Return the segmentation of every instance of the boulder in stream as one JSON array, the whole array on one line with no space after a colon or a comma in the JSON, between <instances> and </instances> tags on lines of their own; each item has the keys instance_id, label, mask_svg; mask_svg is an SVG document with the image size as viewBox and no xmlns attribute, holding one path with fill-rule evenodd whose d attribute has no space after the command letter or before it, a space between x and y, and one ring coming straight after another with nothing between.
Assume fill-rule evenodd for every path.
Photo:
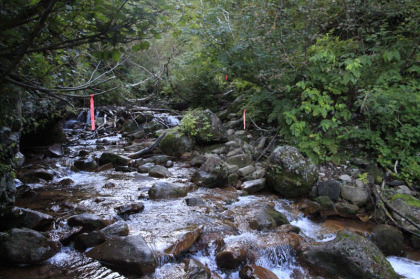
<instances>
[{"instance_id":1,"label":"boulder in stream","mask_svg":"<svg viewBox=\"0 0 420 279\"><path fill-rule=\"evenodd\" d=\"M136 202L138 203L133 203L116 207L115 210L116 211L118 215L128 215L138 213L144 210L144 204L140 202Z\"/></svg>"},{"instance_id":2,"label":"boulder in stream","mask_svg":"<svg viewBox=\"0 0 420 279\"><path fill-rule=\"evenodd\" d=\"M95 171L97 168L98 167L96 162L94 158L90 157L88 158L76 160L74 163L74 166L78 169L82 171Z\"/></svg>"},{"instance_id":3,"label":"boulder in stream","mask_svg":"<svg viewBox=\"0 0 420 279\"><path fill-rule=\"evenodd\" d=\"M70 217L67 221L68 225L72 227L78 226L82 226L85 231L91 231L100 229L104 228L107 224L107 222L103 219L93 214L87 213L82 213L84 214L75 215Z\"/></svg>"},{"instance_id":4,"label":"boulder in stream","mask_svg":"<svg viewBox=\"0 0 420 279\"><path fill-rule=\"evenodd\" d=\"M184 197L188 194L188 189L186 188L172 183L159 181L160 182L157 182L149 189L148 193L150 198L154 200L159 199L168 199L175 198Z\"/></svg>"},{"instance_id":5,"label":"boulder in stream","mask_svg":"<svg viewBox=\"0 0 420 279\"><path fill-rule=\"evenodd\" d=\"M60 244L49 239L40 233L31 229L23 228L21 229L15 228L5 233L0 233L0 257L7 261L19 264L35 264L40 263L54 256L60 249Z\"/></svg>"},{"instance_id":6,"label":"boulder in stream","mask_svg":"<svg viewBox=\"0 0 420 279\"><path fill-rule=\"evenodd\" d=\"M169 247L164 251L165 253L174 256L172 257L177 257L181 255L183 253L189 250L190 247L194 244L197 239L201 234L204 228L205 227L201 226L191 231L186 233L179 238L174 244Z\"/></svg>"},{"instance_id":7,"label":"boulder in stream","mask_svg":"<svg viewBox=\"0 0 420 279\"><path fill-rule=\"evenodd\" d=\"M266 177L267 179L267 185L269 186L279 193L282 197L297 198L306 195L310 192L313 185L318 180L318 172L316 167L311 160L303 157L297 148L290 146L279 146L271 154L268 161Z\"/></svg>"},{"instance_id":8,"label":"boulder in stream","mask_svg":"<svg viewBox=\"0 0 420 279\"><path fill-rule=\"evenodd\" d=\"M383 224L376 226L373 230L371 234L371 239L379 248L386 255L395 255L400 256L403 252L404 243L404 239L403 235L401 231L389 225Z\"/></svg>"},{"instance_id":9,"label":"boulder in stream","mask_svg":"<svg viewBox=\"0 0 420 279\"><path fill-rule=\"evenodd\" d=\"M197 260L193 259L188 259L184 261L185 265L186 279L211 279L212 274L209 268Z\"/></svg>"},{"instance_id":10,"label":"boulder in stream","mask_svg":"<svg viewBox=\"0 0 420 279\"><path fill-rule=\"evenodd\" d=\"M172 176L173 175L166 167L158 165L157 165L153 167L149 170L149 174L151 177L160 178L167 178Z\"/></svg>"},{"instance_id":11,"label":"boulder in stream","mask_svg":"<svg viewBox=\"0 0 420 279\"><path fill-rule=\"evenodd\" d=\"M252 180L247 181L242 184L242 189L248 193L252 193L257 192L265 188L265 179L263 178L260 179Z\"/></svg>"},{"instance_id":12,"label":"boulder in stream","mask_svg":"<svg viewBox=\"0 0 420 279\"><path fill-rule=\"evenodd\" d=\"M132 236L118 237L111 237L102 244L93 248L86 253L86 256L93 258L109 265L128 272L139 275L142 275L154 272L157 266L157 261L153 253L141 235L130 235Z\"/></svg>"},{"instance_id":13,"label":"boulder in stream","mask_svg":"<svg viewBox=\"0 0 420 279\"><path fill-rule=\"evenodd\" d=\"M94 231L89 233L83 233L79 235L76 240L77 241L77 245L83 247L83 248L96 246L106 241L106 239L112 236L128 236L129 230L127 223L120 221L113 224L98 231Z\"/></svg>"},{"instance_id":14,"label":"boulder in stream","mask_svg":"<svg viewBox=\"0 0 420 279\"><path fill-rule=\"evenodd\" d=\"M211 156L206 160L204 164L201 165L200 169L195 172L192 177L192 181L199 186L204 187L210 188L221 187L225 187L228 183L228 168L221 158L217 156Z\"/></svg>"},{"instance_id":15,"label":"boulder in stream","mask_svg":"<svg viewBox=\"0 0 420 279\"><path fill-rule=\"evenodd\" d=\"M23 227L35 230L45 230L49 228L53 221L53 217L47 214L42 213L31 209L16 207L12 207L7 213L0 217L0 230L4 231L13 228L19 228Z\"/></svg>"},{"instance_id":16,"label":"boulder in stream","mask_svg":"<svg viewBox=\"0 0 420 279\"><path fill-rule=\"evenodd\" d=\"M278 279L278 278L274 273L267 269L261 266L255 265L245 265L239 272L239 278L242 279Z\"/></svg>"},{"instance_id":17,"label":"boulder in stream","mask_svg":"<svg viewBox=\"0 0 420 279\"><path fill-rule=\"evenodd\" d=\"M328 242L306 243L302 245L300 253L301 259L312 267L313 267L315 272L325 272L331 276L337 276L341 278L364 278L368 279L373 278L393 279L399 278L388 261L376 245L369 240L353 232L347 231L340 231L334 240Z\"/></svg>"},{"instance_id":18,"label":"boulder in stream","mask_svg":"<svg viewBox=\"0 0 420 279\"><path fill-rule=\"evenodd\" d=\"M246 262L248 251L246 246L239 243L235 243L237 244L231 244L226 247L216 255L216 262L218 267L224 269L235 269L239 267L241 265Z\"/></svg>"},{"instance_id":19,"label":"boulder in stream","mask_svg":"<svg viewBox=\"0 0 420 279\"><path fill-rule=\"evenodd\" d=\"M285 224L290 224L286 217L281 213L274 209L274 206L270 204L260 206L256 206L253 210L253 216L247 219L249 225L251 229L257 230L261 230L273 228Z\"/></svg>"},{"instance_id":20,"label":"boulder in stream","mask_svg":"<svg viewBox=\"0 0 420 279\"><path fill-rule=\"evenodd\" d=\"M179 157L183 154L192 150L193 145L193 141L183 133L181 132L179 128L174 128L166 130L165 136L159 144L159 147L163 153L172 156Z\"/></svg>"},{"instance_id":21,"label":"boulder in stream","mask_svg":"<svg viewBox=\"0 0 420 279\"><path fill-rule=\"evenodd\" d=\"M126 166L128 163L128 159L125 158L119 155L112 153L104 152L99 159L99 163L100 165L104 165L110 163L112 163L114 167L119 166Z\"/></svg>"}]
</instances>

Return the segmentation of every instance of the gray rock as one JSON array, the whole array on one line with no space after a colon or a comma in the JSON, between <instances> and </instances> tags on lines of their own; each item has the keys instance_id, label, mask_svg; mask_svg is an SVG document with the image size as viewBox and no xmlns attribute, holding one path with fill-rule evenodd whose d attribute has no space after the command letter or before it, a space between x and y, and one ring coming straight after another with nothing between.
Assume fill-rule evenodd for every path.
<instances>
[{"instance_id":1,"label":"gray rock","mask_svg":"<svg viewBox=\"0 0 420 279\"><path fill-rule=\"evenodd\" d=\"M105 227L106 225L106 221L98 216L91 214L87 213L83 213L83 214L76 215L69 217L67 221L68 225L72 227L77 226L82 226L85 231L89 231L101 229Z\"/></svg>"},{"instance_id":2,"label":"gray rock","mask_svg":"<svg viewBox=\"0 0 420 279\"><path fill-rule=\"evenodd\" d=\"M232 150L228 152L226 156L229 157L231 157L237 155L242 154L244 153L242 149L243 148L238 148L233 150Z\"/></svg>"},{"instance_id":3,"label":"gray rock","mask_svg":"<svg viewBox=\"0 0 420 279\"><path fill-rule=\"evenodd\" d=\"M226 247L216 255L216 262L218 267L224 269L235 269L237 268L245 262L247 257L247 248L243 245L237 244L239 245L230 245Z\"/></svg>"},{"instance_id":4,"label":"gray rock","mask_svg":"<svg viewBox=\"0 0 420 279\"><path fill-rule=\"evenodd\" d=\"M265 185L265 179L261 178L263 179L259 179L247 181L242 184L242 189L248 193L253 193L261 190L264 189Z\"/></svg>"},{"instance_id":5,"label":"gray rock","mask_svg":"<svg viewBox=\"0 0 420 279\"><path fill-rule=\"evenodd\" d=\"M404 239L403 235L401 231L389 225L380 224L376 226L372 231L371 235L371 239L385 255L395 255L400 256L403 252L404 243Z\"/></svg>"},{"instance_id":6,"label":"gray rock","mask_svg":"<svg viewBox=\"0 0 420 279\"><path fill-rule=\"evenodd\" d=\"M330 180L323 182L319 182L317 188L318 196L328 196L331 200L335 202L339 199L341 190L340 185L341 187L341 183L335 180Z\"/></svg>"},{"instance_id":7,"label":"gray rock","mask_svg":"<svg viewBox=\"0 0 420 279\"><path fill-rule=\"evenodd\" d=\"M126 166L116 166L115 169L115 171L122 172L126 172L126 173L130 172L134 172L138 171L134 168Z\"/></svg>"},{"instance_id":8,"label":"gray rock","mask_svg":"<svg viewBox=\"0 0 420 279\"><path fill-rule=\"evenodd\" d=\"M87 158L85 159L80 159L74 162L74 166L78 169L84 171L94 171L96 170L98 166L94 158Z\"/></svg>"},{"instance_id":9,"label":"gray rock","mask_svg":"<svg viewBox=\"0 0 420 279\"><path fill-rule=\"evenodd\" d=\"M238 171L238 175L242 177L245 177L251 174L255 171L255 168L252 166L245 166L247 167L240 168Z\"/></svg>"},{"instance_id":10,"label":"gray rock","mask_svg":"<svg viewBox=\"0 0 420 279\"><path fill-rule=\"evenodd\" d=\"M253 162L252 157L248 154L238 154L240 155L236 155L229 157L228 156L227 163L232 165L236 165L240 168L242 168L253 164Z\"/></svg>"},{"instance_id":11,"label":"gray rock","mask_svg":"<svg viewBox=\"0 0 420 279\"><path fill-rule=\"evenodd\" d=\"M164 178L171 177L173 174L166 168L162 166L158 165L156 165L156 166L149 170L149 174L151 177L160 178Z\"/></svg>"},{"instance_id":12,"label":"gray rock","mask_svg":"<svg viewBox=\"0 0 420 279\"><path fill-rule=\"evenodd\" d=\"M175 185L175 184L167 182L159 182L161 181L157 182L149 189L148 193L150 198L154 200L159 199L168 199L175 198L184 197L188 194L187 188Z\"/></svg>"},{"instance_id":13,"label":"gray rock","mask_svg":"<svg viewBox=\"0 0 420 279\"><path fill-rule=\"evenodd\" d=\"M13 207L12 209L2 216L0 218L0 226L1 230L5 231L14 228L19 228L23 227L35 230L45 230L49 228L53 221L53 217L47 214L36 211L29 209L17 207Z\"/></svg>"},{"instance_id":14,"label":"gray rock","mask_svg":"<svg viewBox=\"0 0 420 279\"><path fill-rule=\"evenodd\" d=\"M58 158L63 156L63 150L61 144L57 144L57 143L48 147L47 152L46 152L49 157Z\"/></svg>"},{"instance_id":15,"label":"gray rock","mask_svg":"<svg viewBox=\"0 0 420 279\"><path fill-rule=\"evenodd\" d=\"M199 155L197 156L196 156L191 160L190 165L193 167L201 167L201 165L208 159L205 156Z\"/></svg>"},{"instance_id":16,"label":"gray rock","mask_svg":"<svg viewBox=\"0 0 420 279\"><path fill-rule=\"evenodd\" d=\"M311 191L313 184L317 181L318 177L317 169L310 159L306 159L302 156L297 148L290 146L279 146L270 155L266 172L267 185L272 188L284 197L297 198L306 195Z\"/></svg>"},{"instance_id":17,"label":"gray rock","mask_svg":"<svg viewBox=\"0 0 420 279\"><path fill-rule=\"evenodd\" d=\"M349 183L353 182L352 181L352 180L351 176L350 176L346 174L339 176L339 179L344 182Z\"/></svg>"},{"instance_id":18,"label":"gray rock","mask_svg":"<svg viewBox=\"0 0 420 279\"><path fill-rule=\"evenodd\" d=\"M107 238L114 236L127 236L129 233L129 229L127 223L120 221L113 224L98 231L94 231L89 233L83 233L77 236L77 245L83 248L92 247L96 246L106 241Z\"/></svg>"},{"instance_id":19,"label":"gray rock","mask_svg":"<svg viewBox=\"0 0 420 279\"><path fill-rule=\"evenodd\" d=\"M104 165L110 163L115 167L118 166L126 166L128 163L128 159L124 158L121 156L113 153L109 153L105 152L106 153L102 153L101 157L99 159L99 163L100 165Z\"/></svg>"},{"instance_id":20,"label":"gray rock","mask_svg":"<svg viewBox=\"0 0 420 279\"><path fill-rule=\"evenodd\" d=\"M222 142L227 142L228 138L226 130L219 118L212 112L208 109L204 110L195 110L191 112L191 114L195 121L195 133L194 137L197 143L202 144L217 143ZM181 128L183 126L184 118L180 124Z\"/></svg>"},{"instance_id":21,"label":"gray rock","mask_svg":"<svg viewBox=\"0 0 420 279\"><path fill-rule=\"evenodd\" d=\"M8 261L19 264L35 264L40 263L54 256L60 249L60 244L47 238L40 233L36 231L25 228L19 229L15 228L10 230L7 234L3 234L0 238L0 257Z\"/></svg>"},{"instance_id":22,"label":"gray rock","mask_svg":"<svg viewBox=\"0 0 420 279\"><path fill-rule=\"evenodd\" d=\"M187 205L190 206L206 206L206 202L203 200L199 198L189 198L185 199Z\"/></svg>"},{"instance_id":23,"label":"gray rock","mask_svg":"<svg viewBox=\"0 0 420 279\"><path fill-rule=\"evenodd\" d=\"M0 212L3 212L3 210L15 202L16 187L14 179L11 173L7 173L0 177Z\"/></svg>"},{"instance_id":24,"label":"gray rock","mask_svg":"<svg viewBox=\"0 0 420 279\"><path fill-rule=\"evenodd\" d=\"M339 214L340 215L344 217L356 216L360 208L357 205L344 202L337 202L335 205L335 207L337 211Z\"/></svg>"},{"instance_id":25,"label":"gray rock","mask_svg":"<svg viewBox=\"0 0 420 279\"><path fill-rule=\"evenodd\" d=\"M95 247L86 253L86 256L90 257L112 266L116 266L124 270L141 276L145 274L153 273L157 266L157 261L152 251L148 246L142 236L138 235L133 236L117 237L112 237L110 238L100 245Z\"/></svg>"},{"instance_id":26,"label":"gray rock","mask_svg":"<svg viewBox=\"0 0 420 279\"><path fill-rule=\"evenodd\" d=\"M183 154L191 151L193 146L193 142L191 138L187 137L184 133L181 132L179 128L174 128L166 130L165 136L159 144L159 147L163 153L172 156L179 157Z\"/></svg>"},{"instance_id":27,"label":"gray rock","mask_svg":"<svg viewBox=\"0 0 420 279\"><path fill-rule=\"evenodd\" d=\"M365 187L365 185L363 181L359 179L356 179L355 182L356 187L363 188Z\"/></svg>"},{"instance_id":28,"label":"gray rock","mask_svg":"<svg viewBox=\"0 0 420 279\"><path fill-rule=\"evenodd\" d=\"M192 181L197 185L201 187L213 188L218 187L225 187L228 183L228 174L227 165L223 162L221 158L217 156L210 156L206 161L200 168L199 170L194 173L192 177Z\"/></svg>"},{"instance_id":29,"label":"gray rock","mask_svg":"<svg viewBox=\"0 0 420 279\"><path fill-rule=\"evenodd\" d=\"M327 276L334 276L342 278L364 278L368 279L373 278L395 279L399 278L386 258L375 244L363 237L349 231L340 231L334 240L328 242L308 243L304 243L301 248L300 254L300 258L305 262L314 268L323 270Z\"/></svg>"},{"instance_id":30,"label":"gray rock","mask_svg":"<svg viewBox=\"0 0 420 279\"><path fill-rule=\"evenodd\" d=\"M250 175L255 179L259 179L264 177L265 175L265 169L261 168L262 167L257 167L256 171L255 171Z\"/></svg>"},{"instance_id":31,"label":"gray rock","mask_svg":"<svg viewBox=\"0 0 420 279\"><path fill-rule=\"evenodd\" d=\"M262 230L274 228L284 224L290 224L286 216L274 209L274 205L266 204L264 205L256 205L254 211L253 216L247 219L249 225L251 229L257 230L261 231Z\"/></svg>"},{"instance_id":32,"label":"gray rock","mask_svg":"<svg viewBox=\"0 0 420 279\"><path fill-rule=\"evenodd\" d=\"M403 185L399 185L401 186L398 186L397 193L408 195L412 195L413 193L408 186Z\"/></svg>"},{"instance_id":33,"label":"gray rock","mask_svg":"<svg viewBox=\"0 0 420 279\"><path fill-rule=\"evenodd\" d=\"M128 215L138 213L144 210L144 204L140 202L135 202L137 203L133 203L116 207L115 210L116 211L118 215Z\"/></svg>"},{"instance_id":34,"label":"gray rock","mask_svg":"<svg viewBox=\"0 0 420 279\"><path fill-rule=\"evenodd\" d=\"M25 161L25 157L21 152L17 152L14 157L12 161L13 165L15 169L20 169L23 165Z\"/></svg>"},{"instance_id":35,"label":"gray rock","mask_svg":"<svg viewBox=\"0 0 420 279\"><path fill-rule=\"evenodd\" d=\"M27 183L34 183L39 182L39 178L47 181L51 181L54 177L54 172L51 170L47 170L43 168L37 168L39 169L34 169L23 172L25 173L19 174L19 178L22 182Z\"/></svg>"},{"instance_id":36,"label":"gray rock","mask_svg":"<svg viewBox=\"0 0 420 279\"><path fill-rule=\"evenodd\" d=\"M146 164L139 166L137 170L140 173L149 173L149 171L155 167L155 164L153 163L146 163Z\"/></svg>"},{"instance_id":37,"label":"gray rock","mask_svg":"<svg viewBox=\"0 0 420 279\"><path fill-rule=\"evenodd\" d=\"M341 188L341 194L342 198L350 202L359 206L362 205L366 204L369 200L369 196L368 192L366 188L361 188L352 186L342 185Z\"/></svg>"}]
</instances>

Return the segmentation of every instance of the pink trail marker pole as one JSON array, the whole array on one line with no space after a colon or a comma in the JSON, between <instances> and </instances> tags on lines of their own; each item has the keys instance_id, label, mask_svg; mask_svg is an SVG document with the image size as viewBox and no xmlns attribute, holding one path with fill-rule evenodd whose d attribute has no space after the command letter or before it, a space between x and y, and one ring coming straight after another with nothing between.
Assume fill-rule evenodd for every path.
<instances>
[{"instance_id":1,"label":"pink trail marker pole","mask_svg":"<svg viewBox=\"0 0 420 279\"><path fill-rule=\"evenodd\" d=\"M243 118L244 130L246 129L246 110L244 110L243 114Z\"/></svg>"},{"instance_id":2,"label":"pink trail marker pole","mask_svg":"<svg viewBox=\"0 0 420 279\"><path fill-rule=\"evenodd\" d=\"M94 98L93 100L94 95L92 95L94 94L90 95L90 109L91 123L91 127L92 131L95 130L95 122L94 105Z\"/></svg>"}]
</instances>

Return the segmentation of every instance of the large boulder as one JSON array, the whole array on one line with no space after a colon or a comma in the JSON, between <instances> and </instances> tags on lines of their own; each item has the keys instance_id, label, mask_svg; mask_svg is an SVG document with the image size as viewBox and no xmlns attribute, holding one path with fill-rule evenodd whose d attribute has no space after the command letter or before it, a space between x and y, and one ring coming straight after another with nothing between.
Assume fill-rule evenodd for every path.
<instances>
[{"instance_id":1,"label":"large boulder","mask_svg":"<svg viewBox=\"0 0 420 279\"><path fill-rule=\"evenodd\" d=\"M165 253L174 256L172 257L177 257L181 255L183 253L189 250L190 248L201 234L204 228L205 227L201 226L189 232L188 232L180 237L174 244L169 247L164 251Z\"/></svg>"},{"instance_id":2,"label":"large boulder","mask_svg":"<svg viewBox=\"0 0 420 279\"><path fill-rule=\"evenodd\" d=\"M189 259L185 260L185 269L186 274L185 278L188 279L210 279L211 277L211 272L209 268L197 260L193 259Z\"/></svg>"},{"instance_id":3,"label":"large boulder","mask_svg":"<svg viewBox=\"0 0 420 279\"><path fill-rule=\"evenodd\" d=\"M158 165L156 165L149 170L149 174L151 177L160 178L165 178L170 177L173 175L166 167Z\"/></svg>"},{"instance_id":4,"label":"large boulder","mask_svg":"<svg viewBox=\"0 0 420 279\"><path fill-rule=\"evenodd\" d=\"M202 144L216 143L223 142L228 142L228 137L227 132L225 128L219 118L212 112L208 109L204 110L196 110L192 111L185 117L181 120L180 127L188 134L194 137L197 143Z\"/></svg>"},{"instance_id":5,"label":"large boulder","mask_svg":"<svg viewBox=\"0 0 420 279\"><path fill-rule=\"evenodd\" d=\"M229 157L228 156L227 163L231 165L236 165L240 168L246 167L253 164L253 162L252 158L250 154L245 154L239 154Z\"/></svg>"},{"instance_id":6,"label":"large boulder","mask_svg":"<svg viewBox=\"0 0 420 279\"><path fill-rule=\"evenodd\" d=\"M86 256L93 258L111 266L114 266L131 273L139 275L153 273L157 266L157 261L153 253L141 235L131 235L133 236L117 237L111 237L102 244L93 248L86 253Z\"/></svg>"},{"instance_id":7,"label":"large boulder","mask_svg":"<svg viewBox=\"0 0 420 279\"><path fill-rule=\"evenodd\" d=\"M231 244L226 247L216 255L216 262L218 267L224 269L236 269L246 261L248 250L246 246L239 243L234 243L236 244Z\"/></svg>"},{"instance_id":8,"label":"large boulder","mask_svg":"<svg viewBox=\"0 0 420 279\"><path fill-rule=\"evenodd\" d=\"M317 169L310 159L307 159L303 157L297 148L290 146L279 146L271 154L268 161L266 177L267 179L267 185L271 187L282 196L290 198L297 198L306 195L310 192L313 185L318 178L318 174Z\"/></svg>"},{"instance_id":9,"label":"large boulder","mask_svg":"<svg viewBox=\"0 0 420 279\"><path fill-rule=\"evenodd\" d=\"M302 245L300 253L301 259L318 271L325 272L330 276L336 276L342 278L364 278L368 279L373 278L393 279L399 278L388 261L376 245L369 240L353 232L347 231L340 231L334 240L328 242L306 243Z\"/></svg>"},{"instance_id":10,"label":"large boulder","mask_svg":"<svg viewBox=\"0 0 420 279\"><path fill-rule=\"evenodd\" d=\"M184 197L188 194L188 189L184 187L176 185L172 183L158 181L160 182L156 182L149 190L148 193L150 198L154 200L159 199L168 199L175 198Z\"/></svg>"},{"instance_id":11,"label":"large boulder","mask_svg":"<svg viewBox=\"0 0 420 279\"><path fill-rule=\"evenodd\" d=\"M192 181L199 186L204 187L211 188L220 187L224 187L228 185L228 167L219 156L212 156L207 159L205 163L201 165L200 169L195 172L192 177Z\"/></svg>"},{"instance_id":12,"label":"large boulder","mask_svg":"<svg viewBox=\"0 0 420 279\"><path fill-rule=\"evenodd\" d=\"M246 265L240 270L239 274L239 278L242 279L278 279L278 278L274 273L267 269L261 266L255 265Z\"/></svg>"},{"instance_id":13,"label":"large boulder","mask_svg":"<svg viewBox=\"0 0 420 279\"><path fill-rule=\"evenodd\" d=\"M84 158L79 159L74 162L74 167L82 171L95 171L98 167L98 166L95 159L91 157L82 159Z\"/></svg>"},{"instance_id":14,"label":"large boulder","mask_svg":"<svg viewBox=\"0 0 420 279\"><path fill-rule=\"evenodd\" d=\"M0 235L0 257L7 261L19 264L35 264L40 263L54 256L60 249L60 244L47 238L39 232L25 228L20 229L16 228Z\"/></svg>"},{"instance_id":15,"label":"large boulder","mask_svg":"<svg viewBox=\"0 0 420 279\"><path fill-rule=\"evenodd\" d=\"M372 231L371 235L371 239L379 248L386 255L396 255L398 256L402 254L404 245L404 239L403 235L401 231L389 225L382 224L375 227Z\"/></svg>"},{"instance_id":16,"label":"large boulder","mask_svg":"<svg viewBox=\"0 0 420 279\"><path fill-rule=\"evenodd\" d=\"M183 133L177 128L167 129L165 135L161 142L159 143L159 147L163 153L172 156L179 157L183 154L192 150L193 145L193 141L187 136Z\"/></svg>"},{"instance_id":17,"label":"large boulder","mask_svg":"<svg viewBox=\"0 0 420 279\"><path fill-rule=\"evenodd\" d=\"M47 214L36 211L29 209L17 207L13 207L4 215L0 217L0 229L4 231L13 228L19 228L23 227L35 230L43 230L47 229L51 225L53 221L53 217Z\"/></svg>"}]
</instances>

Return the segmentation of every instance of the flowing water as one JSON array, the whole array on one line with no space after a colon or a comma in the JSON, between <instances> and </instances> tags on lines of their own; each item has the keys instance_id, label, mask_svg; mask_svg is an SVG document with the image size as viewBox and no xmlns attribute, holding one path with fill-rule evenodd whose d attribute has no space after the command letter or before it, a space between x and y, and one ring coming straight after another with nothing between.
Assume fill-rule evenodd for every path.
<instances>
[{"instance_id":1,"label":"flowing water","mask_svg":"<svg viewBox=\"0 0 420 279\"><path fill-rule=\"evenodd\" d=\"M66 156L58 159L46 158L34 158L32 164L41 163L50 167L56 174L56 178L50 182L30 184L31 193L18 199L16 205L40 211L55 216L54 228L48 232L52 238L57 240L72 229L66 223L67 217L85 212L89 212L109 220L122 220L115 212L115 207L141 200L145 206L144 211L124 218L130 228L130 235L142 235L159 259L159 266L153 275L145 278L183 278L185 274L183 262L165 254L164 250L174 243L183 235L201 226L210 236L214 233L222 237L225 244L246 246L253 251L254 263L270 270L280 278L309 278L308 272L299 264L293 245L296 241L279 237L283 232L279 230L272 232L251 230L246 218L253 214L255 205L269 203L274 204L276 210L286 215L291 224L301 229L298 241L328 241L334 239L337 231L344 228L356 230L367 234L371 228L352 221L338 221L316 222L302 215L292 201L281 199L269 193L241 197L234 188L214 189L202 188L189 192L187 198L199 198L205 201L206 206L187 206L184 198L156 201L145 199L148 189L158 180L187 185L195 169L186 166L185 161L177 161L169 169L174 176L164 179L151 178L146 174L117 172L113 170L94 172L75 171L72 167L80 151L88 151L91 156L97 156L104 152L112 152L126 155L130 152L124 151L126 143L119 134L93 139L80 139L77 132L69 130L71 142ZM61 251L52 258L38 266L0 266L0 278L137 278L136 276L119 273L84 255L84 251L80 251L71 245L62 247ZM206 265L215 274L223 278L239 278L237 269L233 271L220 270L217 266L215 258L218 250L217 237L202 245L193 245L189 252L181 257L195 259ZM387 257L397 272L411 279L420 278L420 262L398 257ZM67 186L59 182L66 178L75 182ZM170 118L171 125L176 125L178 119L174 117ZM112 187L103 187L107 182L112 182L116 185Z\"/></svg>"}]
</instances>

